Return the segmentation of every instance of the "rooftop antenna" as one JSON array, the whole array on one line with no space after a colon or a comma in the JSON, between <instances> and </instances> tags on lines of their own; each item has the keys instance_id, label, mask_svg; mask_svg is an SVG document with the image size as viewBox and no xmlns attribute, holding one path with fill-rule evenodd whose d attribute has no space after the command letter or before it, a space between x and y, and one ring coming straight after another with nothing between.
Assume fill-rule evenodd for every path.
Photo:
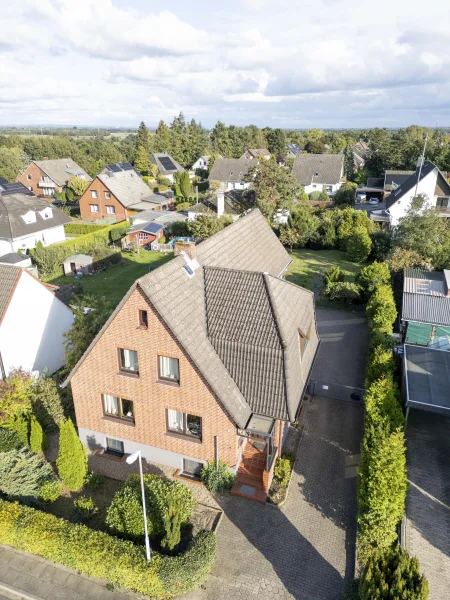
<instances>
[{"instance_id":1,"label":"rooftop antenna","mask_svg":"<svg viewBox=\"0 0 450 600\"><path fill-rule=\"evenodd\" d=\"M420 158L419 159L420 163L417 181L414 196L415 198L417 195L418 186L420 179L422 168L424 162L426 147L428 138L428 134L427 132L424 144L423 152Z\"/></svg>"}]
</instances>

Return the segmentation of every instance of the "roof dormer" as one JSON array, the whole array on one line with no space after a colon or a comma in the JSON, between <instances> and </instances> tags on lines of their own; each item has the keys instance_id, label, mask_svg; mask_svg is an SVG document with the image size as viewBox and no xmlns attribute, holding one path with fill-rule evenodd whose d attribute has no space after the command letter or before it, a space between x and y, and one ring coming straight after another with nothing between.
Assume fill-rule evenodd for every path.
<instances>
[{"instance_id":1,"label":"roof dormer","mask_svg":"<svg viewBox=\"0 0 450 600\"><path fill-rule=\"evenodd\" d=\"M40 216L45 220L50 219L53 217L52 208L49 206L39 212Z\"/></svg>"},{"instance_id":2,"label":"roof dormer","mask_svg":"<svg viewBox=\"0 0 450 600\"><path fill-rule=\"evenodd\" d=\"M36 222L36 215L35 211L31 210L28 211L28 212L22 215L21 214L22 218L26 224L31 224Z\"/></svg>"}]
</instances>

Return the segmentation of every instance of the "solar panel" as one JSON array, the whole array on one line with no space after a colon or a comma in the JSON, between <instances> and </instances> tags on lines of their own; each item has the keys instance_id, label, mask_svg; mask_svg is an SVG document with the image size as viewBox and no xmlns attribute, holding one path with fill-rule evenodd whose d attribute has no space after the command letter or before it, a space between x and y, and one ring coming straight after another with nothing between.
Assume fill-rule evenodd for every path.
<instances>
[{"instance_id":1,"label":"solar panel","mask_svg":"<svg viewBox=\"0 0 450 600\"><path fill-rule=\"evenodd\" d=\"M115 164L111 164L107 166L109 167L109 169L114 172L118 172L122 170L121 169L119 165Z\"/></svg>"},{"instance_id":2,"label":"solar panel","mask_svg":"<svg viewBox=\"0 0 450 600\"><path fill-rule=\"evenodd\" d=\"M163 230L163 225L155 223L150 223L144 227L144 231L155 234L159 232L162 228Z\"/></svg>"},{"instance_id":3,"label":"solar panel","mask_svg":"<svg viewBox=\"0 0 450 600\"><path fill-rule=\"evenodd\" d=\"M166 171L171 171L176 170L176 167L170 158L166 157L158 157L159 160L163 167Z\"/></svg>"},{"instance_id":4,"label":"solar panel","mask_svg":"<svg viewBox=\"0 0 450 600\"><path fill-rule=\"evenodd\" d=\"M33 191L32 193L26 186L19 182L14 182L16 183L7 183L2 185L2 191L3 195L18 193L33 195Z\"/></svg>"}]
</instances>

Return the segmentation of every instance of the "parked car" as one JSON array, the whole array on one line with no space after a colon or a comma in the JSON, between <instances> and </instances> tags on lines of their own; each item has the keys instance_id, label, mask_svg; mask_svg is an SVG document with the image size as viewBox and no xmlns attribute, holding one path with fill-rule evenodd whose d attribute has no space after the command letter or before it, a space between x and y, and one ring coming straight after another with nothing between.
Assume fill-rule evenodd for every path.
<instances>
[{"instance_id":1,"label":"parked car","mask_svg":"<svg viewBox=\"0 0 450 600\"><path fill-rule=\"evenodd\" d=\"M379 200L377 198L373 197L369 199L369 204L371 205L375 205L379 203Z\"/></svg>"},{"instance_id":2,"label":"parked car","mask_svg":"<svg viewBox=\"0 0 450 600\"><path fill-rule=\"evenodd\" d=\"M365 193L364 193L361 192L356 194L355 203L357 204L361 204L366 202L367 197Z\"/></svg>"}]
</instances>

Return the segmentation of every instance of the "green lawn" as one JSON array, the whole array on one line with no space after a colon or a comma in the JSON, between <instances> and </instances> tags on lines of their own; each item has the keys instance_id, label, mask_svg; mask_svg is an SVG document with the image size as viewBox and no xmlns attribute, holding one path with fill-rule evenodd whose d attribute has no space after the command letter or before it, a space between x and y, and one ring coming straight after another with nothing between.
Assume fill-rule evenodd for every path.
<instances>
[{"instance_id":1,"label":"green lawn","mask_svg":"<svg viewBox=\"0 0 450 600\"><path fill-rule=\"evenodd\" d=\"M94 294L104 296L115 306L123 297L129 289L135 280L168 261L173 257L172 253L166 254L155 252L142 250L139 255L128 252L122 252L123 261L120 264L109 267L104 271L93 275L85 275L76 281L73 277L61 277L50 282L52 283L62 285L77 281L82 285L84 294Z\"/></svg>"},{"instance_id":2,"label":"green lawn","mask_svg":"<svg viewBox=\"0 0 450 600\"><path fill-rule=\"evenodd\" d=\"M293 261L285 275L286 279L300 286L315 292L316 296L316 303L320 306L328 308L343 308L338 302L332 302L318 296L323 288L323 280L322 278L324 271L333 266L338 266L344 271L345 277L345 281L354 281L355 275L359 272L363 265L348 261L344 252L337 250L321 250L299 249L290 253Z\"/></svg>"}]
</instances>

